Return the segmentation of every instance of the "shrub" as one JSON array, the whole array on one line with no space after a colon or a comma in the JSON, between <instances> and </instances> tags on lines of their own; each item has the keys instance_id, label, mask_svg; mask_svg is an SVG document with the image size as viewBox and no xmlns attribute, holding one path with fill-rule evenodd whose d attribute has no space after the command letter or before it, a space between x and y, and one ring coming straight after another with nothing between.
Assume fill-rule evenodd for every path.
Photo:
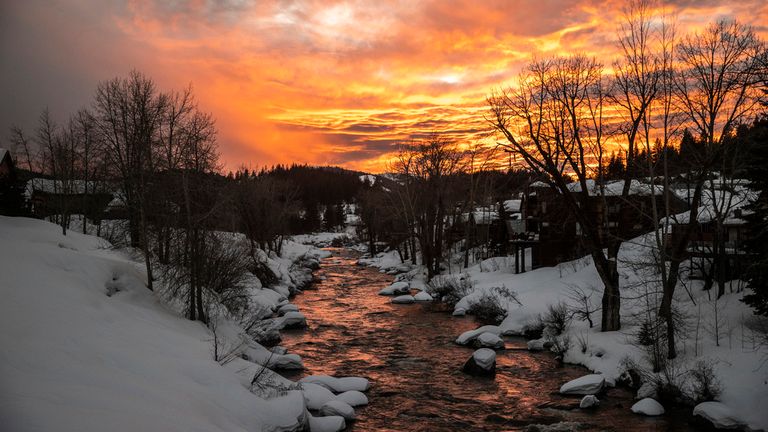
<instances>
[{"instance_id":1,"label":"shrub","mask_svg":"<svg viewBox=\"0 0 768 432\"><path fill-rule=\"evenodd\" d=\"M479 320L485 324L492 324L497 325L506 317L507 312L501 305L499 300L496 296L485 293L477 302L473 303L467 312L475 316Z\"/></svg>"},{"instance_id":2,"label":"shrub","mask_svg":"<svg viewBox=\"0 0 768 432\"><path fill-rule=\"evenodd\" d=\"M695 364L690 374L692 380L690 397L697 403L716 400L721 396L722 392L721 384L716 374L712 363L704 360L698 360Z\"/></svg>"},{"instance_id":3,"label":"shrub","mask_svg":"<svg viewBox=\"0 0 768 432\"><path fill-rule=\"evenodd\" d=\"M544 326L552 336L558 336L564 333L569 326L572 319L572 316L568 307L563 301L558 303L548 305L547 312L543 315L542 320Z\"/></svg>"},{"instance_id":4,"label":"shrub","mask_svg":"<svg viewBox=\"0 0 768 432\"><path fill-rule=\"evenodd\" d=\"M452 276L436 276L426 285L426 291L434 298L452 307L456 305L462 298L474 291L474 285L468 275L464 274L458 277Z\"/></svg>"}]
</instances>

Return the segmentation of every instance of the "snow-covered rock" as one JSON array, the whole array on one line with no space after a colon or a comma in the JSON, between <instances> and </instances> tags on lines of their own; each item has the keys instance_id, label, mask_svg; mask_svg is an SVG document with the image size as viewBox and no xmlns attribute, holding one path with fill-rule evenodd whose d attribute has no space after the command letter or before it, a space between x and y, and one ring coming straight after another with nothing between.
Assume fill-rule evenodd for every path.
<instances>
[{"instance_id":1,"label":"snow-covered rock","mask_svg":"<svg viewBox=\"0 0 768 432\"><path fill-rule=\"evenodd\" d=\"M462 308L455 308L452 314L454 316L465 316L466 314L466 309Z\"/></svg>"},{"instance_id":2,"label":"snow-covered rock","mask_svg":"<svg viewBox=\"0 0 768 432\"><path fill-rule=\"evenodd\" d=\"M341 393L354 390L362 392L366 391L370 388L370 383L366 378L358 377L341 377L339 378L326 375L312 375L303 378L298 382L305 383L313 383L324 387L336 393Z\"/></svg>"},{"instance_id":3,"label":"snow-covered rock","mask_svg":"<svg viewBox=\"0 0 768 432\"><path fill-rule=\"evenodd\" d=\"M651 398L645 398L635 403L631 408L631 412L648 416L658 416L663 415L665 411L662 405L655 400Z\"/></svg>"},{"instance_id":4,"label":"snow-covered rock","mask_svg":"<svg viewBox=\"0 0 768 432\"><path fill-rule=\"evenodd\" d=\"M527 342L527 349L530 351L535 352L544 351L547 347L548 342L543 339L535 339Z\"/></svg>"},{"instance_id":5,"label":"snow-covered rock","mask_svg":"<svg viewBox=\"0 0 768 432\"><path fill-rule=\"evenodd\" d=\"M306 318L301 312L287 312L281 317L276 320L276 324L280 329L299 328L307 327Z\"/></svg>"},{"instance_id":6,"label":"snow-covered rock","mask_svg":"<svg viewBox=\"0 0 768 432\"><path fill-rule=\"evenodd\" d=\"M475 347L481 348L504 349L505 347L504 341L501 337L496 334L490 332L486 332L481 334L472 342Z\"/></svg>"},{"instance_id":7,"label":"snow-covered rock","mask_svg":"<svg viewBox=\"0 0 768 432\"><path fill-rule=\"evenodd\" d=\"M342 401L337 400L333 400L326 403L320 408L319 413L324 416L340 416L347 420L353 420L356 418L354 408L348 404Z\"/></svg>"},{"instance_id":8,"label":"snow-covered rock","mask_svg":"<svg viewBox=\"0 0 768 432\"><path fill-rule=\"evenodd\" d=\"M496 371L496 353L492 349L486 348L482 348L475 351L471 357L467 361L463 367L463 371L471 375L480 376L494 376Z\"/></svg>"},{"instance_id":9,"label":"snow-covered rock","mask_svg":"<svg viewBox=\"0 0 768 432\"><path fill-rule=\"evenodd\" d=\"M455 342L460 345L466 345L473 341L479 336L484 333L491 333L496 335L500 335L501 331L500 327L492 325L486 325L478 328L474 330L467 331L463 333L457 338Z\"/></svg>"},{"instance_id":10,"label":"snow-covered rock","mask_svg":"<svg viewBox=\"0 0 768 432\"><path fill-rule=\"evenodd\" d=\"M311 410L319 410L322 406L328 402L336 399L336 397L332 391L322 385L306 382L302 384L302 390L307 408Z\"/></svg>"},{"instance_id":11,"label":"snow-covered rock","mask_svg":"<svg viewBox=\"0 0 768 432\"><path fill-rule=\"evenodd\" d=\"M604 376L597 374L589 374L563 384L560 389L560 394L585 395L593 395L599 393L604 388L605 384Z\"/></svg>"},{"instance_id":12,"label":"snow-covered rock","mask_svg":"<svg viewBox=\"0 0 768 432\"><path fill-rule=\"evenodd\" d=\"M377 293L380 295L387 295L385 296L395 295L410 294L409 282L396 282L384 288Z\"/></svg>"},{"instance_id":13,"label":"snow-covered rock","mask_svg":"<svg viewBox=\"0 0 768 432\"><path fill-rule=\"evenodd\" d=\"M657 393L656 386L649 382L646 382L641 385L637 392L635 399L638 400L649 398L655 399L657 397Z\"/></svg>"},{"instance_id":14,"label":"snow-covered rock","mask_svg":"<svg viewBox=\"0 0 768 432\"><path fill-rule=\"evenodd\" d=\"M278 308L277 313L279 316L283 316L287 313L290 312L299 312L299 307L292 303L288 303L283 305Z\"/></svg>"},{"instance_id":15,"label":"snow-covered rock","mask_svg":"<svg viewBox=\"0 0 768 432\"><path fill-rule=\"evenodd\" d=\"M726 405L720 402L711 401L698 404L693 411L693 415L700 417L708 421L715 427L719 429L741 429L745 426L743 422L737 418L731 409Z\"/></svg>"},{"instance_id":16,"label":"snow-covered rock","mask_svg":"<svg viewBox=\"0 0 768 432\"><path fill-rule=\"evenodd\" d=\"M353 407L367 405L369 402L367 397L363 392L352 390L341 393L336 396L336 400L338 400L346 403Z\"/></svg>"},{"instance_id":17,"label":"snow-covered rock","mask_svg":"<svg viewBox=\"0 0 768 432\"><path fill-rule=\"evenodd\" d=\"M309 416L309 420L310 432L338 432L343 430L347 427L344 418L340 416L327 416L319 417Z\"/></svg>"},{"instance_id":18,"label":"snow-covered rock","mask_svg":"<svg viewBox=\"0 0 768 432\"><path fill-rule=\"evenodd\" d=\"M585 409L597 407L600 403L599 399L596 396L592 395L587 395L582 398L582 399L579 406L581 409Z\"/></svg>"},{"instance_id":19,"label":"snow-covered rock","mask_svg":"<svg viewBox=\"0 0 768 432\"><path fill-rule=\"evenodd\" d=\"M416 302L414 296L410 295L400 295L402 296L398 296L391 299L391 303L398 304L408 304Z\"/></svg>"},{"instance_id":20,"label":"snow-covered rock","mask_svg":"<svg viewBox=\"0 0 768 432\"><path fill-rule=\"evenodd\" d=\"M432 301L433 299L431 295L424 291L421 291L414 295L415 302L416 301Z\"/></svg>"}]
</instances>

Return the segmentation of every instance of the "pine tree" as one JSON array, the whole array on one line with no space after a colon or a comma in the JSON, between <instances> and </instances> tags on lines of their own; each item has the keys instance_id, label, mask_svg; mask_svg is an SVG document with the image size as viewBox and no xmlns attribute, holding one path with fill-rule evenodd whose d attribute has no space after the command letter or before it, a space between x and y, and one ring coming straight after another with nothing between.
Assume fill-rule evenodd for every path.
<instances>
[{"instance_id":1,"label":"pine tree","mask_svg":"<svg viewBox=\"0 0 768 432\"><path fill-rule=\"evenodd\" d=\"M744 138L749 149L748 165L746 171L746 176L750 182L750 187L758 194L756 199L747 206L749 212L746 217L750 235L745 247L752 260L745 275L748 286L753 292L744 297L744 301L755 309L756 314L768 316L768 115L764 115L753 124L745 134Z\"/></svg>"}]
</instances>

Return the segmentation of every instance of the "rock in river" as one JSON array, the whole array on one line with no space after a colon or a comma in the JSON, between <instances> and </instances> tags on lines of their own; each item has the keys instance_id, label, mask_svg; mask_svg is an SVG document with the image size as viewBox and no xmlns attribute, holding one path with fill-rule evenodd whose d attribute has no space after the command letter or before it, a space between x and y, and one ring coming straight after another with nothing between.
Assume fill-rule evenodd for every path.
<instances>
[{"instance_id":1,"label":"rock in river","mask_svg":"<svg viewBox=\"0 0 768 432\"><path fill-rule=\"evenodd\" d=\"M463 372L476 376L486 376L491 377L495 376L496 370L496 354L492 349L486 348L482 348L475 351L472 356L468 359L463 368Z\"/></svg>"},{"instance_id":2,"label":"rock in river","mask_svg":"<svg viewBox=\"0 0 768 432\"><path fill-rule=\"evenodd\" d=\"M561 386L560 391L561 394L583 395L593 395L598 393L605 387L605 380L603 376L599 374L590 374L568 382Z\"/></svg>"}]
</instances>

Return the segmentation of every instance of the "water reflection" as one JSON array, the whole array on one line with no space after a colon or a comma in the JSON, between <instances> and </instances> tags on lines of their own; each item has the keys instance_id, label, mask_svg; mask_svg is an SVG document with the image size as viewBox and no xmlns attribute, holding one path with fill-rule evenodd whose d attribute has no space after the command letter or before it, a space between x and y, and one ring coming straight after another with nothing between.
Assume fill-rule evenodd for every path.
<instances>
[{"instance_id":1,"label":"water reflection","mask_svg":"<svg viewBox=\"0 0 768 432\"><path fill-rule=\"evenodd\" d=\"M674 415L654 419L638 417L629 411L632 401L631 394L621 389L611 389L598 411L588 412L577 410L579 399L562 397L556 393L561 384L586 373L584 369L573 367L558 367L552 355L526 352L522 339L507 339L507 350L498 353L496 380L471 377L460 372L462 366L473 350L453 344L455 336L478 326L471 318L453 318L433 304L392 305L387 298L375 294L393 278L370 268L356 266L356 253L343 249L331 249L334 256L324 260L316 276L326 276L312 290L296 297L295 302L308 318L310 329L283 332L283 345L303 358L307 369L302 374L323 374L339 376L364 376L371 380L373 387L368 393L371 405L357 409L358 419L349 430L362 431L432 431L477 430L497 431L518 430L529 424L568 421L585 423L588 430L647 431L658 430L690 431L685 421ZM304 375L286 375L293 379Z\"/></svg>"}]
</instances>

